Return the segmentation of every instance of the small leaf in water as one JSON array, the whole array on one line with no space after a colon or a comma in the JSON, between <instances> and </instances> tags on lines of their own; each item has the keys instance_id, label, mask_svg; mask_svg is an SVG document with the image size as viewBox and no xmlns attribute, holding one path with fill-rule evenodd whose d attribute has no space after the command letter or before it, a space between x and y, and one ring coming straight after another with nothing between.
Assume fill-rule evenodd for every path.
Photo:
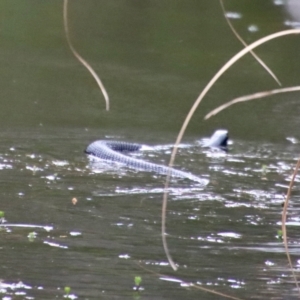
<instances>
[{"instance_id":1,"label":"small leaf in water","mask_svg":"<svg viewBox=\"0 0 300 300\"><path fill-rule=\"evenodd\" d=\"M134 281L136 286L139 286L142 281L142 278L139 276L135 276Z\"/></svg>"},{"instance_id":2,"label":"small leaf in water","mask_svg":"<svg viewBox=\"0 0 300 300\"><path fill-rule=\"evenodd\" d=\"M135 276L134 280L135 284L133 288L134 291L139 292L144 290L144 288L140 285L142 281L142 278L139 276Z\"/></svg>"},{"instance_id":3,"label":"small leaf in water","mask_svg":"<svg viewBox=\"0 0 300 300\"><path fill-rule=\"evenodd\" d=\"M282 230L278 230L277 233L277 238L281 240L283 239L283 234Z\"/></svg>"},{"instance_id":4,"label":"small leaf in water","mask_svg":"<svg viewBox=\"0 0 300 300\"><path fill-rule=\"evenodd\" d=\"M30 232L27 237L28 237L29 241L32 242L33 242L36 237L37 237L37 233L35 232Z\"/></svg>"},{"instance_id":5,"label":"small leaf in water","mask_svg":"<svg viewBox=\"0 0 300 300\"><path fill-rule=\"evenodd\" d=\"M71 288L67 286L64 288L64 291L67 296L68 295L70 294Z\"/></svg>"},{"instance_id":6,"label":"small leaf in water","mask_svg":"<svg viewBox=\"0 0 300 300\"><path fill-rule=\"evenodd\" d=\"M0 218L3 218L5 214L4 211L0 211Z\"/></svg>"},{"instance_id":7,"label":"small leaf in water","mask_svg":"<svg viewBox=\"0 0 300 300\"><path fill-rule=\"evenodd\" d=\"M266 176L268 172L268 168L267 165L262 165L262 170L261 168L262 175L262 179L266 179Z\"/></svg>"}]
</instances>

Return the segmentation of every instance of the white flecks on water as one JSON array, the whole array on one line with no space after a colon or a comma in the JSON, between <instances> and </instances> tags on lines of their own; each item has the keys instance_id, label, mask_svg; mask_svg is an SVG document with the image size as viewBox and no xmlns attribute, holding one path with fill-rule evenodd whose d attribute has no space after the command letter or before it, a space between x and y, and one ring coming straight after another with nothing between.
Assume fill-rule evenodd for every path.
<instances>
[{"instance_id":1,"label":"white flecks on water","mask_svg":"<svg viewBox=\"0 0 300 300\"><path fill-rule=\"evenodd\" d=\"M253 33L259 31L259 27L257 25L251 24L253 25L249 25L247 29L248 29L248 31Z\"/></svg>"}]
</instances>

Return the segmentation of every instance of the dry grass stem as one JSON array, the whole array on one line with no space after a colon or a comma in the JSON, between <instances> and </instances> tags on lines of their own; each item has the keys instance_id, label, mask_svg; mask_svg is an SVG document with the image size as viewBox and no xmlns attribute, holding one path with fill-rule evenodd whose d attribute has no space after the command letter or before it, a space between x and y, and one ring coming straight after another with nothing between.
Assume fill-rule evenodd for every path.
<instances>
[{"instance_id":1,"label":"dry grass stem","mask_svg":"<svg viewBox=\"0 0 300 300\"><path fill-rule=\"evenodd\" d=\"M291 269L294 280L298 290L299 295L300 297L300 291L296 275L295 274L291 259L288 248L287 236L286 223L287 210L289 201L294 183L296 175L297 175L300 165L300 157L297 162L296 166L291 179L287 193L284 203L282 215L282 233L283 241L285 248L289 265Z\"/></svg>"},{"instance_id":2,"label":"dry grass stem","mask_svg":"<svg viewBox=\"0 0 300 300\"><path fill-rule=\"evenodd\" d=\"M164 194L163 194L162 213L162 220L161 231L163 247L167 258L170 265L175 272L178 269L170 254L166 238L166 220L167 200L167 196L169 185L170 176L170 172L169 171L166 178L165 189Z\"/></svg>"},{"instance_id":3,"label":"dry grass stem","mask_svg":"<svg viewBox=\"0 0 300 300\"><path fill-rule=\"evenodd\" d=\"M186 286L193 288L198 289L202 291L220 296L224 297L225 298L236 300L244 300L240 298L239 298L229 295L216 291L212 289L206 288L192 283L186 282L180 279L172 277L162 274L156 272L148 269L139 263L136 264L147 272L148 272L156 276L162 277L163 278L167 278L169 279L185 285Z\"/></svg>"},{"instance_id":4,"label":"dry grass stem","mask_svg":"<svg viewBox=\"0 0 300 300\"><path fill-rule=\"evenodd\" d=\"M204 118L206 120L226 109L234 104L242 102L244 102L262 98L281 93L291 92L300 91L300 86L296 86L294 87L290 87L278 89L274 89L274 90L260 92L253 94L240 97L234 99L216 108L208 113Z\"/></svg>"},{"instance_id":5,"label":"dry grass stem","mask_svg":"<svg viewBox=\"0 0 300 300\"><path fill-rule=\"evenodd\" d=\"M108 111L110 106L109 103L109 97L107 92L104 86L99 77L93 69L86 60L84 60L76 50L72 44L71 41L69 33L68 22L67 14L68 0L64 0L63 5L63 12L64 28L68 45L73 54L78 60L91 74L94 78L98 85L104 97L106 104L106 110Z\"/></svg>"},{"instance_id":6,"label":"dry grass stem","mask_svg":"<svg viewBox=\"0 0 300 300\"><path fill-rule=\"evenodd\" d=\"M204 97L217 80L237 61L246 54L255 48L273 39L288 35L300 33L300 29L289 29L291 30L286 30L275 33L262 38L246 47L230 59L214 76L205 87L200 94L194 103L185 119L183 124L178 135L174 146L172 151L170 160L169 165L171 168L174 164L175 158L177 151L178 146L180 143L187 127L193 115ZM166 256L169 252L165 235L165 223L166 221L165 212L167 205L167 189L169 185L170 175L169 177L169 173L166 178L165 185L165 191L163 196L162 213L165 216L162 216L162 237L164 248ZM171 257L167 256L171 266L175 270L177 269Z\"/></svg>"},{"instance_id":7,"label":"dry grass stem","mask_svg":"<svg viewBox=\"0 0 300 300\"><path fill-rule=\"evenodd\" d=\"M226 14L225 8L224 5L223 0L220 0L220 4L225 18L229 26L233 33L240 42L246 47L248 46L247 44L238 33L233 26ZM257 61L273 78L278 84L279 85L281 86L281 83L277 77L267 65L251 50L249 52Z\"/></svg>"}]
</instances>

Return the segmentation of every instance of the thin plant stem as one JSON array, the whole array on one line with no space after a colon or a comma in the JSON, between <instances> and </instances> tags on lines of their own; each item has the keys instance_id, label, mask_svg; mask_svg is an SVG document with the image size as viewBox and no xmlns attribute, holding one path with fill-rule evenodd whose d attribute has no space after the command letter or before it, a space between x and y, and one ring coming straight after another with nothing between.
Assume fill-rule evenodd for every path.
<instances>
[{"instance_id":1,"label":"thin plant stem","mask_svg":"<svg viewBox=\"0 0 300 300\"><path fill-rule=\"evenodd\" d=\"M286 253L290 268L291 268L292 274L296 285L298 290L299 295L300 297L300 291L299 286L296 275L295 274L291 259L289 252L287 238L286 219L287 215L287 211L289 200L291 196L292 188L294 184L295 178L298 172L300 165L300 158L299 158L292 176L284 203L282 215L282 235Z\"/></svg>"},{"instance_id":2,"label":"thin plant stem","mask_svg":"<svg viewBox=\"0 0 300 300\"><path fill-rule=\"evenodd\" d=\"M93 69L86 60L82 58L78 52L77 52L72 43L70 37L68 23L68 14L67 16L68 10L68 0L64 0L63 5L63 14L64 28L67 42L70 49L73 54L77 59L91 74L94 78L98 85L104 97L106 104L106 110L108 111L110 106L108 93L107 92L102 82L99 77Z\"/></svg>"},{"instance_id":3,"label":"thin plant stem","mask_svg":"<svg viewBox=\"0 0 300 300\"><path fill-rule=\"evenodd\" d=\"M213 116L217 115L217 114L231 106L238 103L243 102L259 99L281 93L291 92L300 91L300 86L296 86L294 87L290 87L278 89L274 89L274 90L260 92L249 95L242 96L234 99L224 104L223 104L209 112L203 119L207 120Z\"/></svg>"},{"instance_id":4,"label":"thin plant stem","mask_svg":"<svg viewBox=\"0 0 300 300\"><path fill-rule=\"evenodd\" d=\"M167 258L170 265L175 272L178 268L172 258L170 254L166 238L166 220L167 200L167 191L169 187L170 171L169 171L166 179L163 197L162 210L162 221L161 230L163 247Z\"/></svg>"},{"instance_id":5,"label":"thin plant stem","mask_svg":"<svg viewBox=\"0 0 300 300\"><path fill-rule=\"evenodd\" d=\"M139 263L137 263L138 266L148 272L156 276L162 277L163 278L167 278L169 279L185 285L186 286L193 288L198 289L202 291L220 296L224 297L225 298L236 300L244 300L240 298L239 298L229 295L216 291L215 290L203 287L190 282L190 283L180 279L162 274L156 272L148 269L143 266Z\"/></svg>"},{"instance_id":6,"label":"thin plant stem","mask_svg":"<svg viewBox=\"0 0 300 300\"><path fill-rule=\"evenodd\" d=\"M248 46L247 44L238 33L235 29L234 27L227 16L226 13L223 0L220 0L220 4L225 18L229 26L233 33L240 42L246 47ZM257 61L273 78L277 83L280 87L281 85L281 83L277 77L267 65L251 50L249 52Z\"/></svg>"},{"instance_id":7,"label":"thin plant stem","mask_svg":"<svg viewBox=\"0 0 300 300\"><path fill-rule=\"evenodd\" d=\"M195 101L184 121L176 140L172 151L171 156L169 163L169 167L172 167L174 164L175 158L177 151L178 146L180 143L187 127L193 115L204 97L217 80L237 61L246 54L250 51L259 46L273 39L288 35L300 33L300 29L289 29L291 30L286 30L275 33L262 38L253 43L249 45L239 52L228 61L213 77L205 87ZM166 216L165 216L167 205L167 189L169 185L170 178L170 174L166 175L165 187L165 191L163 196L162 213L162 239L164 250L166 254L168 260L173 270L178 270L172 258L169 254L168 246L165 235L166 221Z\"/></svg>"}]
</instances>

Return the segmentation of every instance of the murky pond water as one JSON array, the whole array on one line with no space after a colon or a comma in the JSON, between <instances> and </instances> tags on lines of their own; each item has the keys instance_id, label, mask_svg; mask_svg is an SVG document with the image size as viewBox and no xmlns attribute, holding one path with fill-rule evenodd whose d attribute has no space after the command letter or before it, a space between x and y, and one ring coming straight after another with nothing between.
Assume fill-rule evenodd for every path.
<instances>
[{"instance_id":1,"label":"murky pond water","mask_svg":"<svg viewBox=\"0 0 300 300\"><path fill-rule=\"evenodd\" d=\"M172 256L180 270L172 272L164 253L161 240L161 206L165 176L104 163L97 168L82 151L91 141L105 138L136 142L152 146L151 150L133 154L139 158L167 165L176 135L191 105L201 90L217 70L241 48L227 26L218 1L86 1L69 2L70 24L74 44L96 69L108 89L112 103L110 112L105 112L101 96L89 74L72 56L66 44L62 24L62 1L43 2L31 0L25 1L0 1L2 11L0 58L0 174L1 195L0 210L5 212L0 231L0 294L2 299L62 299L65 294L64 287L71 287L71 299L223 299L222 296L198 290L200 286L243 299L298 299L282 242L276 237L281 223L282 204L299 152L299 109L297 93L283 94L272 99L237 105L206 122L202 121L204 115L216 106L235 97L278 87L251 57L245 58L218 82L201 105L190 125L180 147L175 167L209 180L207 187L186 179L173 179L170 186L167 216L167 238ZM224 1L233 23L248 43L275 31L298 26L297 13L291 1ZM299 85L299 36L278 40L259 48L259 52L286 86ZM288 231L292 260L296 270L300 268L298 232L299 224L299 180L297 176L288 214ZM201 142L217 128L228 128L231 139L228 153L212 151L201 147ZM137 293L133 289L135 276L141 276L143 290Z\"/></svg>"},{"instance_id":2,"label":"murky pond water","mask_svg":"<svg viewBox=\"0 0 300 300\"><path fill-rule=\"evenodd\" d=\"M183 297L196 298L203 292L187 288L180 282L173 282L166 276L247 298L251 295L258 299L285 294L295 294L282 244L276 237L280 224L283 197L296 159L297 144L286 141L281 144L256 144L241 140L234 141L228 154L205 150L199 146L199 141L191 139L180 150L177 163L193 173L210 178L210 184L204 188L198 184L184 179L174 179L170 187L167 225L168 239L173 257L180 267L176 274L171 271L162 250L160 232L160 215L163 184L163 176L145 172L130 170L124 167L112 168L105 164L97 170L91 167L88 158L83 155L81 143L86 132L67 131L63 133L53 130L52 135L39 137L37 132L28 132L24 139L12 132L2 135L1 155L2 191L1 209L5 211L6 222L1 232L2 290L4 295L22 295L26 298L50 299L57 295L63 295L63 286L71 286L77 296L84 299L97 298L103 295L109 298L136 298L132 292L133 280L136 275L142 276L144 289L142 297L148 299L179 299ZM297 261L297 227L299 223L298 187L291 202L292 211L289 216L289 234L293 238L291 250ZM166 162L170 151L169 145L156 145L153 150L142 153L138 157L153 161ZM75 196L78 202L74 205L71 201ZM165 274L167 280L155 273ZM30 237L33 233L37 234L31 241ZM208 299L216 297L207 295Z\"/></svg>"}]
</instances>

